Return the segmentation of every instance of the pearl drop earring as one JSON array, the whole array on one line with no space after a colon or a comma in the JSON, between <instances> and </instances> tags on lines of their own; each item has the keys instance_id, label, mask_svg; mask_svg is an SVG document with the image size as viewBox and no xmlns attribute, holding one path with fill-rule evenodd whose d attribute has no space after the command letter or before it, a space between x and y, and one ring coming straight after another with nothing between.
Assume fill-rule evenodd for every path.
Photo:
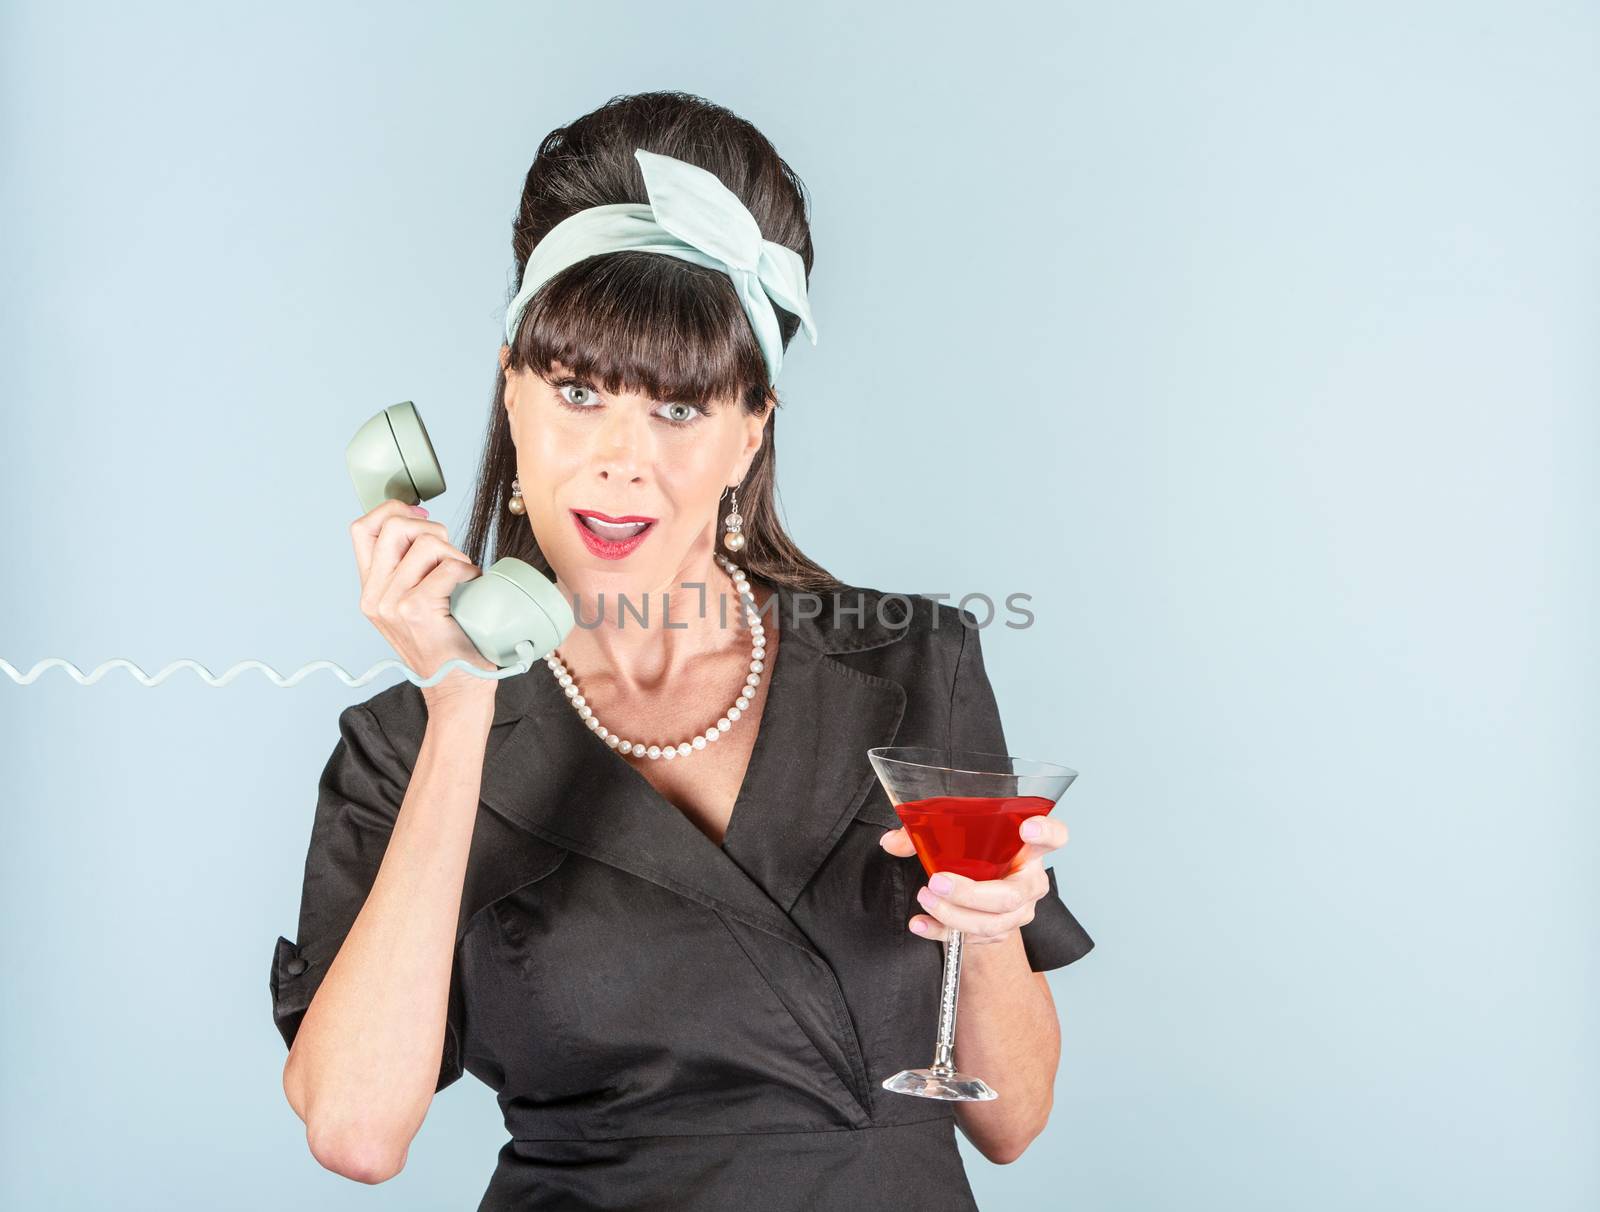
<instances>
[{"instance_id":1,"label":"pearl drop earring","mask_svg":"<svg viewBox=\"0 0 1600 1212\"><path fill-rule=\"evenodd\" d=\"M508 508L511 513L519 516L525 514L525 506L518 478L514 476L512 481L510 498L508 504Z\"/></svg>"},{"instance_id":2,"label":"pearl drop earring","mask_svg":"<svg viewBox=\"0 0 1600 1212\"><path fill-rule=\"evenodd\" d=\"M744 548L747 539L741 529L743 520L738 511L736 486L732 488L731 511L725 520L726 533L723 537L723 545L729 552L738 552Z\"/></svg>"}]
</instances>

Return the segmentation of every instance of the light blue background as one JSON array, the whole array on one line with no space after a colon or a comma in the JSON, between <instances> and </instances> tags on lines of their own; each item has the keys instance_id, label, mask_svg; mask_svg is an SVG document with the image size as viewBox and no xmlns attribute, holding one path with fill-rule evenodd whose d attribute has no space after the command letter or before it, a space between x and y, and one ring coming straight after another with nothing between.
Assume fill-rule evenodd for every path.
<instances>
[{"instance_id":1,"label":"light blue background","mask_svg":"<svg viewBox=\"0 0 1600 1212\"><path fill-rule=\"evenodd\" d=\"M14 663L265 659L284 671L326 657L358 671L391 654L357 610L343 444L367 415L402 398L423 408L453 488L435 510L459 539L488 410L517 193L541 135L617 93L679 87L727 104L766 131L813 192L819 346L793 345L782 384L781 503L801 546L846 580L905 591L1034 595L1035 627L984 633L1011 746L1083 772L1061 809L1074 838L1053 860L1066 898L1100 945L1052 978L1066 1041L1048 1132L1009 1168L962 1148L984 1209L1591 1209L1600 1198L1596 847L1596 334L1600 327L1597 17L1594 5L1511 3L808 5L93 5L12 1L0 12L3 504L9 523L0 653ZM26 690L0 678L6 777L0 876L7 931L0 1040L0 1202L9 1208L470 1208L505 1136L491 1092L469 1076L437 1099L400 1175L375 1193L318 1168L284 1097L265 980L275 936L292 935L316 779L352 691L324 672L287 691L252 672L220 691L183 672L148 690L121 669L84 688L57 668Z\"/></svg>"}]
</instances>

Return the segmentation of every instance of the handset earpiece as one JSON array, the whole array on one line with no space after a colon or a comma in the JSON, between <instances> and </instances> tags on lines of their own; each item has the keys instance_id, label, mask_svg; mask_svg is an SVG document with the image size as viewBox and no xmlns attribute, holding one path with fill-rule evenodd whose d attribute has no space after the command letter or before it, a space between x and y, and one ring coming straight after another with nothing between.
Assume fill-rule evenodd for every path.
<instances>
[{"instance_id":1,"label":"handset earpiece","mask_svg":"<svg viewBox=\"0 0 1600 1212\"><path fill-rule=\"evenodd\" d=\"M555 585L526 562L503 556L474 580L458 585L451 593L451 615L483 657L502 669L545 657L561 643L576 623L571 605ZM445 480L422 419L411 401L391 405L364 423L346 448L346 465L364 510L369 511L390 498L414 505L445 492ZM518 649L531 644L531 653Z\"/></svg>"},{"instance_id":2,"label":"handset earpiece","mask_svg":"<svg viewBox=\"0 0 1600 1212\"><path fill-rule=\"evenodd\" d=\"M443 493L447 487L428 433L413 403L408 401L390 406L372 417L362 425L345 449L347 466L364 511L370 512L385 500L395 499L414 505Z\"/></svg>"}]
</instances>

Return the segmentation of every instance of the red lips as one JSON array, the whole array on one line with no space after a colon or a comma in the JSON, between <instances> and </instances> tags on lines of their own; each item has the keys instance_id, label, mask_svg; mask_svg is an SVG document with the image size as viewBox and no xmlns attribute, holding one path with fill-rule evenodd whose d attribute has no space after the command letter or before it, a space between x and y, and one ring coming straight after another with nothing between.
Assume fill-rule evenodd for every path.
<instances>
[{"instance_id":1,"label":"red lips","mask_svg":"<svg viewBox=\"0 0 1600 1212\"><path fill-rule=\"evenodd\" d=\"M639 517L611 518L596 511L584 510L572 510L574 525L589 551L599 557L608 560L618 560L628 555L652 533L655 519ZM581 519L583 515L593 517L600 521L621 523L638 522L646 523L637 534L621 540L612 540L603 537L590 530Z\"/></svg>"},{"instance_id":2,"label":"red lips","mask_svg":"<svg viewBox=\"0 0 1600 1212\"><path fill-rule=\"evenodd\" d=\"M631 515L616 517L608 515L596 510L586 509L575 509L571 512L596 518L600 521L617 524L640 522L653 523L659 519L637 515Z\"/></svg>"}]
</instances>

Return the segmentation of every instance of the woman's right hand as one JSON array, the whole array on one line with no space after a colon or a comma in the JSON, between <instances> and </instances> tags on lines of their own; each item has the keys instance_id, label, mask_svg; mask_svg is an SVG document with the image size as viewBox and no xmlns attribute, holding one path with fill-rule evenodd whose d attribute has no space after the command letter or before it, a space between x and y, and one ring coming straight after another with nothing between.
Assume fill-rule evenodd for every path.
<instances>
[{"instance_id":1,"label":"woman's right hand","mask_svg":"<svg viewBox=\"0 0 1600 1212\"><path fill-rule=\"evenodd\" d=\"M349 525L361 581L360 609L409 668L425 680L454 657L490 672L498 668L479 653L450 613L450 596L456 585L482 576L480 568L449 542L445 525L418 515L417 509L398 500L387 500ZM420 689L431 714L450 703L493 701L499 681L477 677L455 667L434 685Z\"/></svg>"}]
</instances>

